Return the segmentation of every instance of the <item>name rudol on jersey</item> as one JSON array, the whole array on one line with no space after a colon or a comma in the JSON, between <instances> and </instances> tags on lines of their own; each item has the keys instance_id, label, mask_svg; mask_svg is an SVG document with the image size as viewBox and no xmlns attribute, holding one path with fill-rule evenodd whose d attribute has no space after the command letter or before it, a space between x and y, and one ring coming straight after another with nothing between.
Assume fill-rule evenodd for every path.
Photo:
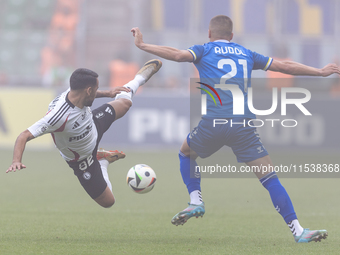
<instances>
[{"instance_id":1,"label":"name rudol on jersey","mask_svg":"<svg viewBox=\"0 0 340 255\"><path fill-rule=\"evenodd\" d=\"M236 47L222 46L220 47L215 47L214 50L216 54L233 54L247 56L242 50Z\"/></svg>"}]
</instances>

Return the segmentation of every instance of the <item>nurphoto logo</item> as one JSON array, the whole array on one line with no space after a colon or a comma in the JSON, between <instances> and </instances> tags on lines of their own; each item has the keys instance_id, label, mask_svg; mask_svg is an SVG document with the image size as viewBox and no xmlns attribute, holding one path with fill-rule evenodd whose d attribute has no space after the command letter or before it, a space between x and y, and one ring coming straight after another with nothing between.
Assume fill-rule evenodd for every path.
<instances>
[{"instance_id":1,"label":"nurphoto logo","mask_svg":"<svg viewBox=\"0 0 340 255\"><path fill-rule=\"evenodd\" d=\"M197 88L207 93L201 95L201 115L203 116L207 114L207 95L210 96L217 107L219 106L216 102L214 95L216 96L220 103L220 106L224 106L220 96L216 90L216 88L226 91L230 91L233 99L233 114L236 118L245 114L245 99L244 94L237 84L215 84L215 88L207 84L200 82L196 82L207 88ZM303 104L307 103L311 98L311 94L309 90L302 88L285 87L281 89L281 116L287 116L287 105L294 105L306 116L310 116L312 115ZM247 99L247 104L251 113L261 116L267 116L274 113L278 106L278 88L272 88L272 104L270 108L265 110L261 110L255 109L253 102L253 90L250 86L247 90L248 94ZM276 122L280 122L283 127L295 127L299 123L294 119L254 119L248 121L248 126L258 127L262 127L266 122L271 124L273 128ZM213 126L230 123L231 126L236 124L240 125L241 124L246 125L246 119L242 122L232 122L232 120L228 121L228 119L214 119ZM304 96L301 98L288 98L289 93L300 94ZM211 90L214 94L213 94L208 90Z\"/></svg>"}]
</instances>

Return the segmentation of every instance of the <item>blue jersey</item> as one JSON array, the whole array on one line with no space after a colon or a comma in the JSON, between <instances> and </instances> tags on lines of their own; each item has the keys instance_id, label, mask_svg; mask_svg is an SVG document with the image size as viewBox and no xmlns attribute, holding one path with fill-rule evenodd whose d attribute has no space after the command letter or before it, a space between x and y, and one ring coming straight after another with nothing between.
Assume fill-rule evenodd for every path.
<instances>
[{"instance_id":1,"label":"blue jersey","mask_svg":"<svg viewBox=\"0 0 340 255\"><path fill-rule=\"evenodd\" d=\"M256 118L254 114L250 112L247 102L248 100L248 89L251 85L251 74L252 70L261 69L266 71L270 66L272 62L272 58L261 55L245 48L241 45L223 40L216 41L207 43L203 45L194 45L187 50L193 55L194 60L193 62L199 72L201 84L201 93L207 94L207 113L202 118L231 118L235 117ZM244 110L241 114L235 108L233 112L233 104L234 100L233 95L236 96L235 91L238 93L238 98L241 100L243 93L243 100ZM232 90L223 90L217 84L227 84ZM231 88L229 85L236 86Z\"/></svg>"}]
</instances>

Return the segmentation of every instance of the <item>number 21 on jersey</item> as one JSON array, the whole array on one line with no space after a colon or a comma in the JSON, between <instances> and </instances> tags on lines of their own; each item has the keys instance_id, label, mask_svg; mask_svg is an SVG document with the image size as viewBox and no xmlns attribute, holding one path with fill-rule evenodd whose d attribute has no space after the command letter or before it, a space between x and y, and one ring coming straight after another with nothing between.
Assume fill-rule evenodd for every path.
<instances>
[{"instance_id":1,"label":"number 21 on jersey","mask_svg":"<svg viewBox=\"0 0 340 255\"><path fill-rule=\"evenodd\" d=\"M236 76L238 71L237 64L234 60L230 59L221 59L220 61L219 59L217 66L219 69L223 69L224 65L229 65L231 69L231 71L222 76L220 80L220 84L226 84L226 82L227 80L232 78ZM248 74L247 61L244 59L239 59L237 63L243 67L243 80L244 92L247 93L248 85ZM239 85L233 84L227 84L229 86L237 86Z\"/></svg>"}]
</instances>

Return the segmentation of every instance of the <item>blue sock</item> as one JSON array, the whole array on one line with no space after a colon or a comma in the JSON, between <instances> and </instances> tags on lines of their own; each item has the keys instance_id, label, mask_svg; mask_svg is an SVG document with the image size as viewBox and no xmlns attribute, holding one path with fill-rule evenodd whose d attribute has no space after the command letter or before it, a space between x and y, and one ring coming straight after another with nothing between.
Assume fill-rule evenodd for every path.
<instances>
[{"instance_id":1,"label":"blue sock","mask_svg":"<svg viewBox=\"0 0 340 255\"><path fill-rule=\"evenodd\" d=\"M195 160L191 160L190 157L185 156L180 150L179 154L180 166L180 170L182 177L183 181L186 185L189 193L189 195L192 191L197 190L201 191L200 183L201 179L201 177L200 173L195 173L195 168L197 164Z\"/></svg>"},{"instance_id":2,"label":"blue sock","mask_svg":"<svg viewBox=\"0 0 340 255\"><path fill-rule=\"evenodd\" d=\"M275 172L272 172L260 179L261 184L269 191L271 199L275 208L281 215L284 219L287 224L293 220L298 218L297 217L295 213L293 205L288 194L285 189L281 184Z\"/></svg>"}]
</instances>

